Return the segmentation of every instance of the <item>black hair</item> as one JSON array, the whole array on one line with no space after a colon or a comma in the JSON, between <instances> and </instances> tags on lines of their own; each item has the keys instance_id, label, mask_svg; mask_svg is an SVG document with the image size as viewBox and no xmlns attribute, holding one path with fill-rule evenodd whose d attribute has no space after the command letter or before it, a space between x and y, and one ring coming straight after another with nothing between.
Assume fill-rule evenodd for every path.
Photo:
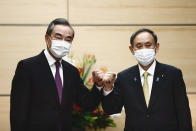
<instances>
[{"instance_id":1,"label":"black hair","mask_svg":"<svg viewBox=\"0 0 196 131\"><path fill-rule=\"evenodd\" d=\"M51 36L51 34L53 30L55 25L65 25L71 28L72 32L72 34L73 38L75 33L74 30L70 24L66 19L62 18L58 18L54 20L48 25L48 27L46 33L47 35Z\"/></svg>"},{"instance_id":2,"label":"black hair","mask_svg":"<svg viewBox=\"0 0 196 131\"><path fill-rule=\"evenodd\" d=\"M140 29L133 33L130 39L130 43L133 47L133 42L135 38L139 33L146 32L150 33L154 39L155 44L156 44L158 39L156 34L151 30L146 28L141 28L143 29Z\"/></svg>"}]
</instances>

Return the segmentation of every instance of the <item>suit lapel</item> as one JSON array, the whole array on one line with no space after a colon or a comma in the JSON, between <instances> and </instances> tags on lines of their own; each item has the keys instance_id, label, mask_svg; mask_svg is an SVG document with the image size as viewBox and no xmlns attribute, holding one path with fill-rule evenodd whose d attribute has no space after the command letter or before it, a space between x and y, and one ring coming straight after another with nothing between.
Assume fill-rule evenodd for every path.
<instances>
[{"instance_id":1,"label":"suit lapel","mask_svg":"<svg viewBox=\"0 0 196 131\"><path fill-rule=\"evenodd\" d=\"M139 67L137 66L134 67L133 72L129 73L131 74L130 81L130 85L132 85L132 87L133 87L135 91L136 97L141 104L144 110L145 109L151 109L151 108L155 103L158 98L159 94L161 89L160 89L163 84L163 82L165 78L166 74L165 76L165 69L161 67L161 65L158 61L155 68L155 71L153 81L152 87L150 100L148 108L145 101L144 93L143 92L143 88L141 82L140 74L139 69Z\"/></svg>"},{"instance_id":2,"label":"suit lapel","mask_svg":"<svg viewBox=\"0 0 196 131\"><path fill-rule=\"evenodd\" d=\"M149 109L153 106L158 98L159 94L161 89L160 89L163 84L163 81L165 77L165 69L161 67L161 65L158 61L155 68L155 71L153 81L152 87L150 100L149 105Z\"/></svg>"},{"instance_id":3,"label":"suit lapel","mask_svg":"<svg viewBox=\"0 0 196 131\"><path fill-rule=\"evenodd\" d=\"M42 51L40 55L38 56L40 56L38 60L38 63L42 65L41 66L42 70L41 70L43 73L43 78L44 76L47 81L47 85L49 89L50 87L50 90L53 90L51 91L55 93L53 93L57 103L61 103L59 101L58 93L55 81L51 70L48 62L46 57L44 53L44 51Z\"/></svg>"},{"instance_id":4,"label":"suit lapel","mask_svg":"<svg viewBox=\"0 0 196 131\"><path fill-rule=\"evenodd\" d=\"M142 86L141 81L139 69L138 65L134 67L136 68L132 70L134 71L130 73L132 73L131 76L133 76L129 78L131 78L130 83L131 86L132 84L132 88L133 87L135 91L136 99L138 99L139 103L141 103L141 105L143 109L147 109L146 103L145 100Z\"/></svg>"},{"instance_id":5,"label":"suit lapel","mask_svg":"<svg viewBox=\"0 0 196 131\"><path fill-rule=\"evenodd\" d=\"M62 59L63 74L63 91L62 100L62 104L65 103L65 99L69 97L71 94L69 93L71 93L70 89L71 85L70 87L71 81L70 77L72 76L71 71L72 73L70 66L69 68L68 63L63 60Z\"/></svg>"}]
</instances>

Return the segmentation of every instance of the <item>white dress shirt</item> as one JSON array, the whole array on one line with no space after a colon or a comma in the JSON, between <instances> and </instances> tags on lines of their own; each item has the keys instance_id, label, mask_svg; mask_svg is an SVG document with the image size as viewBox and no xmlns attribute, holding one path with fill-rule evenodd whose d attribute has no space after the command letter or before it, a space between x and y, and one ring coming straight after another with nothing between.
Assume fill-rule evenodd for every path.
<instances>
[{"instance_id":1,"label":"white dress shirt","mask_svg":"<svg viewBox=\"0 0 196 131\"><path fill-rule=\"evenodd\" d=\"M154 73L156 65L156 61L155 59L152 65L151 65L147 71L145 71L138 63L140 73L141 83L143 87L144 79L144 72L148 72L148 77L147 77L149 89L149 96L151 96L152 85L153 83Z\"/></svg>"},{"instance_id":2,"label":"white dress shirt","mask_svg":"<svg viewBox=\"0 0 196 131\"><path fill-rule=\"evenodd\" d=\"M49 53L47 49L45 49L44 52L45 55L50 67L52 73L55 80L56 68L55 63L56 61ZM63 84L63 71L61 61L63 60L58 61L60 62L60 66L59 70L61 79L62 81L62 86Z\"/></svg>"},{"instance_id":3,"label":"white dress shirt","mask_svg":"<svg viewBox=\"0 0 196 131\"><path fill-rule=\"evenodd\" d=\"M143 86L144 80L144 74L143 76L144 72L148 72L148 79L147 77L149 88L149 96L151 96L152 85L153 83L154 73L156 65L156 61L155 59L152 65L151 65L147 71L145 71L138 63L140 75L141 81L142 86ZM106 96L109 94L110 94L110 91L111 93L113 89L109 91L107 91L103 90L103 95Z\"/></svg>"}]
</instances>

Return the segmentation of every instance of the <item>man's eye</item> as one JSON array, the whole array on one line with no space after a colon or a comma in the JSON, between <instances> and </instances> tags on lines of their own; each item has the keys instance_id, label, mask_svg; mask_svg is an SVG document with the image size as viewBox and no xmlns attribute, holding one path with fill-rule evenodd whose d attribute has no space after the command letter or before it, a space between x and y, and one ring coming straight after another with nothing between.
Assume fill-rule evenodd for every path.
<instances>
[{"instance_id":1,"label":"man's eye","mask_svg":"<svg viewBox=\"0 0 196 131\"><path fill-rule=\"evenodd\" d=\"M142 47L141 45L139 45L135 47L139 48L143 48Z\"/></svg>"},{"instance_id":2,"label":"man's eye","mask_svg":"<svg viewBox=\"0 0 196 131\"><path fill-rule=\"evenodd\" d=\"M56 38L56 39L61 40L63 38L57 37Z\"/></svg>"},{"instance_id":3,"label":"man's eye","mask_svg":"<svg viewBox=\"0 0 196 131\"><path fill-rule=\"evenodd\" d=\"M68 43L72 42L72 39L66 39L65 41L70 42Z\"/></svg>"}]
</instances>

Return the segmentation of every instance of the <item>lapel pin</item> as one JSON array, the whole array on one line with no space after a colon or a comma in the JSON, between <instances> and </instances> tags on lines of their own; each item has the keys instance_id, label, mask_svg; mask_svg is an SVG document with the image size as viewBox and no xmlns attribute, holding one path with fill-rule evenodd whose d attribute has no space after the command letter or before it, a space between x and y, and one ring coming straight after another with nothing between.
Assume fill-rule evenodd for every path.
<instances>
[{"instance_id":1,"label":"lapel pin","mask_svg":"<svg viewBox=\"0 0 196 131\"><path fill-rule=\"evenodd\" d=\"M135 76L134 79L135 83L137 80L137 78Z\"/></svg>"},{"instance_id":2,"label":"lapel pin","mask_svg":"<svg viewBox=\"0 0 196 131\"><path fill-rule=\"evenodd\" d=\"M159 82L159 77L157 77L156 80L156 82Z\"/></svg>"}]
</instances>

